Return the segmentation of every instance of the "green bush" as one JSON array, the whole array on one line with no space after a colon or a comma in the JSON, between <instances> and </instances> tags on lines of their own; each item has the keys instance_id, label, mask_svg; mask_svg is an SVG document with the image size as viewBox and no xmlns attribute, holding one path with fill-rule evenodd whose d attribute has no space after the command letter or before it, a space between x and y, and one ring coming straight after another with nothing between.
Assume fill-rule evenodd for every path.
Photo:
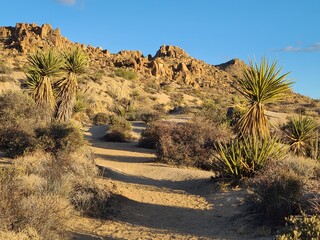
<instances>
[{"instance_id":1,"label":"green bush","mask_svg":"<svg viewBox=\"0 0 320 240\"><path fill-rule=\"evenodd\" d=\"M137 78L137 74L132 70L128 70L123 68L117 68L114 72L116 76L129 80L135 80Z\"/></svg>"},{"instance_id":2,"label":"green bush","mask_svg":"<svg viewBox=\"0 0 320 240\"><path fill-rule=\"evenodd\" d=\"M301 240L305 239L312 240L316 240L320 239L320 215L308 216L304 214L301 216L290 216L287 220L287 228L286 233L285 233L276 237L277 240Z\"/></svg>"},{"instance_id":3,"label":"green bush","mask_svg":"<svg viewBox=\"0 0 320 240\"><path fill-rule=\"evenodd\" d=\"M125 118L114 115L109 118L109 127L107 132L105 136L105 140L107 141L120 142L127 142L131 140L132 139L132 135L131 133L132 127L130 122L125 119Z\"/></svg>"},{"instance_id":4,"label":"green bush","mask_svg":"<svg viewBox=\"0 0 320 240\"><path fill-rule=\"evenodd\" d=\"M47 128L42 128L36 129L36 135L38 139L38 143L41 149L45 150L47 152L57 155L57 154L68 155L78 150L86 144L82 132L78 129L69 125L63 124L54 124Z\"/></svg>"},{"instance_id":5,"label":"green bush","mask_svg":"<svg viewBox=\"0 0 320 240\"><path fill-rule=\"evenodd\" d=\"M248 138L244 139L235 139L226 144L217 144L217 153L215 156L215 167L223 176L230 177L238 178L239 179L247 177L251 177L259 170L269 161L276 159L280 159L285 157L286 153L286 148L275 138L267 139Z\"/></svg>"},{"instance_id":6,"label":"green bush","mask_svg":"<svg viewBox=\"0 0 320 240\"><path fill-rule=\"evenodd\" d=\"M108 114L103 112L100 112L96 114L93 119L93 123L96 125L104 125L108 123L109 121L109 116Z\"/></svg>"}]
</instances>

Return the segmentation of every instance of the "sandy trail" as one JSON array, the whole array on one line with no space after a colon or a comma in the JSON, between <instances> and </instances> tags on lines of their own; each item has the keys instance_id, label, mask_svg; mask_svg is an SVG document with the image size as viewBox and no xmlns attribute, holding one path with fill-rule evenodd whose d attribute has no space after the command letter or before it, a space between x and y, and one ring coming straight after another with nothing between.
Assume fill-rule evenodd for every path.
<instances>
[{"instance_id":1,"label":"sandy trail","mask_svg":"<svg viewBox=\"0 0 320 240\"><path fill-rule=\"evenodd\" d=\"M105 132L105 127L96 127L88 129L87 136L92 145L92 149L96 156L97 164L103 168L103 175L111 180L116 187L116 196L111 202L112 212L107 220L99 220L84 218L80 218L74 221L74 231L81 232L73 239L268 239L254 236L245 232L243 222L243 201L245 193L243 190L224 192L214 190L214 185L210 179L212 173L195 169L177 168L153 162L154 154L151 150L136 147L136 143L116 143L106 142L100 139ZM140 133L143 127L142 123L136 123L133 130L136 134Z\"/></svg>"}]
</instances>

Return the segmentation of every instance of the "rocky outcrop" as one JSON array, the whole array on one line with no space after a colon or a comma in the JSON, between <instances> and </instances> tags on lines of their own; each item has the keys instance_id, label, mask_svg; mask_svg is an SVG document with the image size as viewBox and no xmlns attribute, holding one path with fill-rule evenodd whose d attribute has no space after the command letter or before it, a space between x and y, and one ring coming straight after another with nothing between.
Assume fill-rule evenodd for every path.
<instances>
[{"instance_id":1,"label":"rocky outcrop","mask_svg":"<svg viewBox=\"0 0 320 240\"><path fill-rule=\"evenodd\" d=\"M17 23L15 27L0 27L0 44L5 48L15 49L21 52L27 53L32 51L37 48L42 48L49 47L53 46L57 48L62 48L67 45L71 45L71 42L66 38L61 36L59 29L52 29L52 26L48 24L43 24L42 26L38 26L34 24Z\"/></svg>"},{"instance_id":2,"label":"rocky outcrop","mask_svg":"<svg viewBox=\"0 0 320 240\"><path fill-rule=\"evenodd\" d=\"M226 63L217 66L211 65L191 57L182 49L176 46L171 46L165 45L161 46L154 56L145 57L141 51L121 51L116 54L111 54L109 51L94 47L71 42L66 38L62 36L59 29L53 29L51 25L47 24L40 25L32 24L17 23L15 27L0 27L0 48L7 49L14 49L22 53L28 53L33 51L38 48L43 48L54 47L58 49L66 49L75 45L87 52L91 60L91 65L93 69L129 68L135 70L143 79L151 79L159 83L166 83L175 82L179 84L192 86L196 88L203 88L207 87L220 89L221 88L227 88L234 79L241 75L241 72L246 64L238 59L234 59Z\"/></svg>"}]
</instances>

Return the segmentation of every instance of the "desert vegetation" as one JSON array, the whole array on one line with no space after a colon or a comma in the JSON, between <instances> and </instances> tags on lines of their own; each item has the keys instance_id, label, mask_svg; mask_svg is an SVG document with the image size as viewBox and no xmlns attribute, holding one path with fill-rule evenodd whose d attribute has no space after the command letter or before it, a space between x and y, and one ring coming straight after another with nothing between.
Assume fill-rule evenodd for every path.
<instances>
[{"instance_id":1,"label":"desert vegetation","mask_svg":"<svg viewBox=\"0 0 320 240\"><path fill-rule=\"evenodd\" d=\"M22 83L25 91L5 92L0 94L0 149L7 162L0 165L0 239L68 239L68 221L75 216L85 216L101 219L107 216L107 204L112 192L101 179L91 151L80 127L87 124L100 125L95 129L103 129L99 141L98 157L112 160L115 165L108 170L125 193L130 193L119 204L129 204L136 220L146 216L139 211L149 208L158 215L175 211L181 219L191 213L198 216L212 214L210 205L202 207L204 201L211 201L195 194L200 186L191 187L191 184L212 184L208 191L213 192L216 186L227 186L226 191L236 188L246 189L245 214L254 219L254 228L265 227L271 230L267 233L279 239L319 239L320 182L319 141L319 102L296 95L291 90L292 82L287 79L288 74L282 74L277 62L270 62L264 57L260 63L251 62L241 69L243 74L230 74L225 70L222 82L214 80L223 70L216 71L214 66L208 66L189 58L181 49L174 49L174 54L167 54L165 47L160 49L161 66L155 61L141 57L131 58L131 65L127 66L126 52L106 55L92 48L70 48L66 50L38 50L28 56L25 61L18 61L19 54L13 55L18 59L13 63L23 69L27 79ZM0 83L4 84L18 80L10 63L0 64ZM290 112L286 121L279 124L271 123L266 111ZM199 175L210 174L205 183L188 173L187 177L173 177L180 169L194 171ZM138 157L147 149L154 149L155 160L148 155L143 161L150 163L151 171L147 172ZM144 129L139 140L139 149L133 149L138 133L132 133L134 125L130 121L137 121ZM179 207L183 201L179 197L189 200L196 196L196 205L201 205L195 212L188 204ZM112 154L123 146L128 147L122 153L133 151L131 158L120 155L120 160ZM199 67L203 72L216 75L198 78L198 73L192 73ZM146 191L153 196L141 194L142 185L149 185ZM169 212L163 207L168 199L172 199ZM151 178L159 172L171 170L167 175ZM128 172L122 173L118 169L128 165ZM125 214L125 221L131 213L123 213L121 209L117 214ZM138 161L139 169L132 168L134 161ZM149 218L146 225L151 228L159 227L149 223ZM111 146L107 153L100 149ZM156 203L158 193L162 202ZM139 194L143 195L139 203L137 199ZM177 231L181 232L179 219ZM185 63L180 63L177 59L184 59ZM228 83L234 87L230 91Z\"/></svg>"}]
</instances>

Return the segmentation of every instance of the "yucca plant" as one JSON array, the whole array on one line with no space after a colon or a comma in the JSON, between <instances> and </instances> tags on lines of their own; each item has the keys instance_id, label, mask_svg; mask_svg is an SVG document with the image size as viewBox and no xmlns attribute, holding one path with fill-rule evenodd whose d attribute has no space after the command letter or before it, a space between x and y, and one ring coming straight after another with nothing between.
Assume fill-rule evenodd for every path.
<instances>
[{"instance_id":1,"label":"yucca plant","mask_svg":"<svg viewBox=\"0 0 320 240\"><path fill-rule=\"evenodd\" d=\"M54 77L58 76L61 72L62 60L59 54L58 54L53 50L51 49L47 51L43 51L37 50L34 54L27 56L28 64L25 70L27 77L27 85L30 91L31 96L35 101L37 105L47 109L50 116L51 117L53 111L55 106L55 99L53 90L52 86Z\"/></svg>"},{"instance_id":2,"label":"yucca plant","mask_svg":"<svg viewBox=\"0 0 320 240\"><path fill-rule=\"evenodd\" d=\"M292 82L286 79L288 73L280 75L281 68L277 67L277 62L275 61L270 64L265 58L262 58L260 65L251 61L249 63L249 68L245 70L243 78L239 80L239 84L235 88L248 100L249 107L247 111L239 120L236 126L239 136L243 137L251 135L257 137L267 137L270 135L268 123L265 113L266 104L274 102L282 98L290 89Z\"/></svg>"},{"instance_id":3,"label":"yucca plant","mask_svg":"<svg viewBox=\"0 0 320 240\"><path fill-rule=\"evenodd\" d=\"M88 56L79 48L74 48L69 52L64 54L64 58L65 62L63 68L63 69L67 74L67 76L56 83L55 87L57 90L57 95L59 100L58 109L57 107L56 117L58 121L68 122L72 116L78 84L77 77L82 74L86 72L89 61Z\"/></svg>"},{"instance_id":4,"label":"yucca plant","mask_svg":"<svg viewBox=\"0 0 320 240\"><path fill-rule=\"evenodd\" d=\"M289 142L291 151L295 154L301 156L308 156L313 152L311 148L315 146L314 142L318 137L317 130L318 132L318 126L317 122L313 119L309 117L305 117L301 115L297 116L291 117L288 122L283 128L286 134L287 140Z\"/></svg>"},{"instance_id":5,"label":"yucca plant","mask_svg":"<svg viewBox=\"0 0 320 240\"><path fill-rule=\"evenodd\" d=\"M252 177L256 171L260 169L269 161L273 159L277 160L283 158L286 154L287 151L285 146L280 143L276 138L270 138L268 139L264 138L248 137L250 138L235 139L226 144L217 144L217 155L215 156L216 160L214 165L220 171L222 175L229 177L234 177L238 179L248 177Z\"/></svg>"}]
</instances>

